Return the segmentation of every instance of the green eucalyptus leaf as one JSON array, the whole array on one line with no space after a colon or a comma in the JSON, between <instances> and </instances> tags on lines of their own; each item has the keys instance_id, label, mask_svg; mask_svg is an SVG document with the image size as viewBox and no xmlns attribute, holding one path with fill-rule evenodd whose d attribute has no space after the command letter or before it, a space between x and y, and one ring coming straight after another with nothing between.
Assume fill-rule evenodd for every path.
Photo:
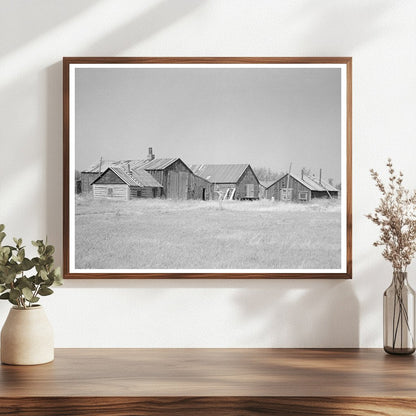
<instances>
[{"instance_id":1,"label":"green eucalyptus leaf","mask_svg":"<svg viewBox=\"0 0 416 416\"><path fill-rule=\"evenodd\" d=\"M54 246L50 245L47 245L45 251L45 255L50 256L54 254L55 250Z\"/></svg>"},{"instance_id":2,"label":"green eucalyptus leaf","mask_svg":"<svg viewBox=\"0 0 416 416\"><path fill-rule=\"evenodd\" d=\"M54 284L57 285L61 285L63 284L63 280L62 276L61 269L62 268L58 267L53 270L54 275Z\"/></svg>"},{"instance_id":3,"label":"green eucalyptus leaf","mask_svg":"<svg viewBox=\"0 0 416 416\"><path fill-rule=\"evenodd\" d=\"M3 241L6 236L7 235L3 232L0 232L0 243Z\"/></svg>"},{"instance_id":4,"label":"green eucalyptus leaf","mask_svg":"<svg viewBox=\"0 0 416 416\"><path fill-rule=\"evenodd\" d=\"M22 292L25 298L30 302L32 302L31 300L34 296L32 290L27 287L24 287L22 290Z\"/></svg>"},{"instance_id":5,"label":"green eucalyptus leaf","mask_svg":"<svg viewBox=\"0 0 416 416\"><path fill-rule=\"evenodd\" d=\"M17 287L22 290L24 289L22 288L28 288L32 291L35 290L36 287L34 283L29 280L26 276L23 276L18 279Z\"/></svg>"},{"instance_id":6,"label":"green eucalyptus leaf","mask_svg":"<svg viewBox=\"0 0 416 416\"><path fill-rule=\"evenodd\" d=\"M44 286L43 286L39 289L38 294L42 296L46 296L50 295L54 293L53 290L48 287Z\"/></svg>"},{"instance_id":7,"label":"green eucalyptus leaf","mask_svg":"<svg viewBox=\"0 0 416 416\"><path fill-rule=\"evenodd\" d=\"M21 291L19 289L15 288L14 288L10 290L10 297L8 297L12 300L17 300L21 295Z\"/></svg>"},{"instance_id":8,"label":"green eucalyptus leaf","mask_svg":"<svg viewBox=\"0 0 416 416\"><path fill-rule=\"evenodd\" d=\"M48 280L48 276L47 272L43 269L41 270L40 270L39 274L42 280L44 281Z\"/></svg>"},{"instance_id":9,"label":"green eucalyptus leaf","mask_svg":"<svg viewBox=\"0 0 416 416\"><path fill-rule=\"evenodd\" d=\"M19 263L21 263L25 257L25 251L22 247L21 250L20 248L17 254L17 256Z\"/></svg>"},{"instance_id":10,"label":"green eucalyptus leaf","mask_svg":"<svg viewBox=\"0 0 416 416\"><path fill-rule=\"evenodd\" d=\"M5 225L4 224L0 224L0 232L4 231L5 227Z\"/></svg>"},{"instance_id":11,"label":"green eucalyptus leaf","mask_svg":"<svg viewBox=\"0 0 416 416\"><path fill-rule=\"evenodd\" d=\"M4 281L1 283L5 284L9 284L13 283L14 280L17 274L12 271L7 272L9 273L4 274L2 280Z\"/></svg>"},{"instance_id":12,"label":"green eucalyptus leaf","mask_svg":"<svg viewBox=\"0 0 416 416\"><path fill-rule=\"evenodd\" d=\"M31 270L34 266L33 262L29 259L25 257L22 261L20 265L22 270L22 271L26 271Z\"/></svg>"}]
</instances>

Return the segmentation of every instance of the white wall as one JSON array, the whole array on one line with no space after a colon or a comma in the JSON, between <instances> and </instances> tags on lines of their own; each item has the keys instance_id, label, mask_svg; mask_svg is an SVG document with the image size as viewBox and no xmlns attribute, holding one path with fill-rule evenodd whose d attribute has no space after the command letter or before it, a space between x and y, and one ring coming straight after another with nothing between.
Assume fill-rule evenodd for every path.
<instances>
[{"instance_id":1,"label":"white wall","mask_svg":"<svg viewBox=\"0 0 416 416\"><path fill-rule=\"evenodd\" d=\"M416 187L415 151L416 71L416 2L391 0L224 0L203 1L191 0L131 1L103 0L0 0L0 221L6 224L8 232L28 241L48 235L50 241L57 244L59 263L62 255L62 103L61 57L70 56L353 56L353 135L354 275L352 281L299 280L253 281L234 280L146 281L69 281L43 302L56 330L56 347L378 347L382 345L382 293L391 278L390 267L371 244L377 234L375 227L363 217L375 206L378 197L367 171L371 167L381 170L388 155L404 170L408 186ZM9 305L5 301L0 306L0 325L5 320ZM410 280L416 288L415 273L412 267Z\"/></svg>"}]
</instances>

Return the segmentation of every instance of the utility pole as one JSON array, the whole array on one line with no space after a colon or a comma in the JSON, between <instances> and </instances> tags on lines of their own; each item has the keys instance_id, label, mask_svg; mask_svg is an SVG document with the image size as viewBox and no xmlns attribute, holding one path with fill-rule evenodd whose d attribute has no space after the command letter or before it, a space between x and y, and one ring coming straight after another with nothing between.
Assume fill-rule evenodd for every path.
<instances>
[{"instance_id":1,"label":"utility pole","mask_svg":"<svg viewBox=\"0 0 416 416\"><path fill-rule=\"evenodd\" d=\"M286 200L288 200L288 193L290 177L291 174L292 162L290 162L289 168L287 181L286 188Z\"/></svg>"}]
</instances>

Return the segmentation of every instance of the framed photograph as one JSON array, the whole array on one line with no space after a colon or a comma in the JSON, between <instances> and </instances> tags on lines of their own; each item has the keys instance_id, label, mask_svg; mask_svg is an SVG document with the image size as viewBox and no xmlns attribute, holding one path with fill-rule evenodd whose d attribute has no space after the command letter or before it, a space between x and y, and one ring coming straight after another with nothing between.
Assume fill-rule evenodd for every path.
<instances>
[{"instance_id":1,"label":"framed photograph","mask_svg":"<svg viewBox=\"0 0 416 416\"><path fill-rule=\"evenodd\" d=\"M351 163L352 90L351 83L352 57L288 58L82 58L63 58L64 182L63 190L64 278L262 278L352 278L352 202Z\"/></svg>"}]
</instances>

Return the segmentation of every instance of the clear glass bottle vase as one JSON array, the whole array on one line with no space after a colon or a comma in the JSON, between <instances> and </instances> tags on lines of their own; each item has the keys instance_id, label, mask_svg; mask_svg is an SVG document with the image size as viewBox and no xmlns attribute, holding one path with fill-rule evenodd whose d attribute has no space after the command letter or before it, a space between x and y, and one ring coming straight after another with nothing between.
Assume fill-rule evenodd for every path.
<instances>
[{"instance_id":1,"label":"clear glass bottle vase","mask_svg":"<svg viewBox=\"0 0 416 416\"><path fill-rule=\"evenodd\" d=\"M412 354L415 350L415 292L409 285L407 279L407 272L401 272L395 271L393 274L392 284L385 290L383 298L384 349L387 353L394 354Z\"/></svg>"}]
</instances>

